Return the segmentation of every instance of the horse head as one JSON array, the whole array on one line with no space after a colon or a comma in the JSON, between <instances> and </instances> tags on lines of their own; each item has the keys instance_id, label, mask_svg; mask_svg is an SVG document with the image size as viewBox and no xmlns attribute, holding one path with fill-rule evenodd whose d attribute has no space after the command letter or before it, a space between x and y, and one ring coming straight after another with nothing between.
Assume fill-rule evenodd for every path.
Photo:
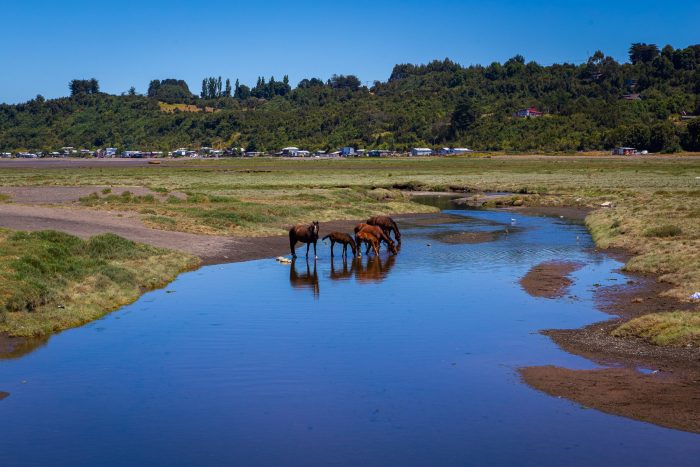
<instances>
[{"instance_id":1,"label":"horse head","mask_svg":"<svg viewBox=\"0 0 700 467\"><path fill-rule=\"evenodd\" d=\"M310 227L310 231L311 231L313 237L317 238L319 234L320 227L319 226L319 222L317 221L313 221Z\"/></svg>"},{"instance_id":2,"label":"horse head","mask_svg":"<svg viewBox=\"0 0 700 467\"><path fill-rule=\"evenodd\" d=\"M398 253L398 251L394 242L390 239L388 245L389 249L393 255L397 255Z\"/></svg>"}]
</instances>

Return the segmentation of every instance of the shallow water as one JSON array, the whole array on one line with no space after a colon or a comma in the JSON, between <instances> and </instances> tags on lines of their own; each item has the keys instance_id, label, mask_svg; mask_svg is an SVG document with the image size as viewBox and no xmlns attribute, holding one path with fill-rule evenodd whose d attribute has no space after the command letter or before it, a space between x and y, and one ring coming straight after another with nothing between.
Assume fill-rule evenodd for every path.
<instances>
[{"instance_id":1,"label":"shallow water","mask_svg":"<svg viewBox=\"0 0 700 467\"><path fill-rule=\"evenodd\" d=\"M56 335L44 346L21 358L0 361L0 390L11 393L0 402L0 465L280 465L307 466L363 465L382 466L521 465L696 465L700 454L700 436L608 415L535 391L521 382L516 370L519 366L551 364L575 368L595 368L590 361L565 353L536 331L545 328L571 328L606 318L592 303L593 284L625 280L616 261L594 252L585 227L555 219L486 211L449 211L465 218L434 226L403 226L403 245L399 256L344 263L338 255L332 263L326 246L319 249L319 260L307 264L302 254L293 267L266 260L208 267L182 275L166 289L145 294L138 302L89 325ZM535 264L552 259L583 261L586 266L572 275L576 280L567 297L555 300L531 298L517 282ZM451 232L502 229L516 226L493 242L476 244L442 243L440 237Z\"/></svg>"}]
</instances>

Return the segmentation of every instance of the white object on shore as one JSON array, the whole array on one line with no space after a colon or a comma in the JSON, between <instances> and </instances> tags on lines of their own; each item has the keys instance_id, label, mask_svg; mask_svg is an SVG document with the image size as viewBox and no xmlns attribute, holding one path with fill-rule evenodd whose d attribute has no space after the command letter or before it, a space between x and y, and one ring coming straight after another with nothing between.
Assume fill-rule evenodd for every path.
<instances>
[{"instance_id":1,"label":"white object on shore","mask_svg":"<svg viewBox=\"0 0 700 467\"><path fill-rule=\"evenodd\" d=\"M613 203L609 201L607 201L600 204L601 207L612 207L613 205Z\"/></svg>"},{"instance_id":2,"label":"white object on shore","mask_svg":"<svg viewBox=\"0 0 700 467\"><path fill-rule=\"evenodd\" d=\"M696 292L692 294L691 294L689 298L693 300L700 300L700 292Z\"/></svg>"},{"instance_id":3,"label":"white object on shore","mask_svg":"<svg viewBox=\"0 0 700 467\"><path fill-rule=\"evenodd\" d=\"M288 258L280 256L276 258L276 261L282 264L291 264L292 262L292 260Z\"/></svg>"}]
</instances>

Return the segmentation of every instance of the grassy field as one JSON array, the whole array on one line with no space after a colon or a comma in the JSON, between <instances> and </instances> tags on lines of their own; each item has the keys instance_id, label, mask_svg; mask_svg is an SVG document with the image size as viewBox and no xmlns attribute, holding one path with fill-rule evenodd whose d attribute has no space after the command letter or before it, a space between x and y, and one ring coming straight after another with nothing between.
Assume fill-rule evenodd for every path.
<instances>
[{"instance_id":1,"label":"grassy field","mask_svg":"<svg viewBox=\"0 0 700 467\"><path fill-rule=\"evenodd\" d=\"M636 254L625 268L630 271L660 273L661 279L674 285L669 294L684 301L700 287L700 158L687 156L619 157L584 157L572 156L510 156L413 159L286 160L274 159L180 160L150 166L34 169L0 169L0 186L85 185L142 186L167 195L163 200L153 196L114 195L100 190L80 201L86 209L128 210L138 213L145 222L154 228L220 235L228 234L251 235L281 234L288 225L302 221L359 218L376 213L427 212L433 209L413 202L403 190L448 191L506 191L517 193L506 199L506 203L589 207L597 209L586 219L596 243L602 247L624 247ZM600 208L603 202L610 202L612 207Z\"/></svg>"},{"instance_id":2,"label":"grassy field","mask_svg":"<svg viewBox=\"0 0 700 467\"><path fill-rule=\"evenodd\" d=\"M64 233L49 231L29 233L0 230L0 332L13 336L33 337L44 336L53 332L84 324L137 299L143 291L163 286L174 279L182 271L195 267L199 263L196 259L182 254L135 243L112 234L97 235L86 241Z\"/></svg>"}]
</instances>

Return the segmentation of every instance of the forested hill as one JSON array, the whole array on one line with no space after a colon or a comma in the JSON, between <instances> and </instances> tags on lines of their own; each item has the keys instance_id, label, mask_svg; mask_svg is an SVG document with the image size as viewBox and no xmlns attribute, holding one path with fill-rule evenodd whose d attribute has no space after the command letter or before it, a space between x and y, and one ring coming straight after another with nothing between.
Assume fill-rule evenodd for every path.
<instances>
[{"instance_id":1,"label":"forested hill","mask_svg":"<svg viewBox=\"0 0 700 467\"><path fill-rule=\"evenodd\" d=\"M644 44L632 44L629 63L621 64L597 51L586 63L543 66L517 55L504 63L464 67L446 59L423 65L396 65L389 79L366 88L355 76L333 76L330 80L304 79L293 89L286 78L280 81L260 78L253 88L219 78L205 78L198 96L193 95L184 81L172 79L151 81L147 96L137 95L134 90L119 96L100 93L97 80L73 81L70 85L71 97L48 100L40 97L18 105L0 105L0 151L51 150L65 146L96 148L111 146L122 149L169 150L179 147L244 147L250 150L274 150L291 145L311 149L334 149L343 145L372 149L404 149L414 146L461 146L486 150L531 151L592 150L624 145L655 151L700 150L700 118L691 118L700 113L700 44L681 49ZM545 114L540 117L516 118L515 111L532 106Z\"/></svg>"}]
</instances>

